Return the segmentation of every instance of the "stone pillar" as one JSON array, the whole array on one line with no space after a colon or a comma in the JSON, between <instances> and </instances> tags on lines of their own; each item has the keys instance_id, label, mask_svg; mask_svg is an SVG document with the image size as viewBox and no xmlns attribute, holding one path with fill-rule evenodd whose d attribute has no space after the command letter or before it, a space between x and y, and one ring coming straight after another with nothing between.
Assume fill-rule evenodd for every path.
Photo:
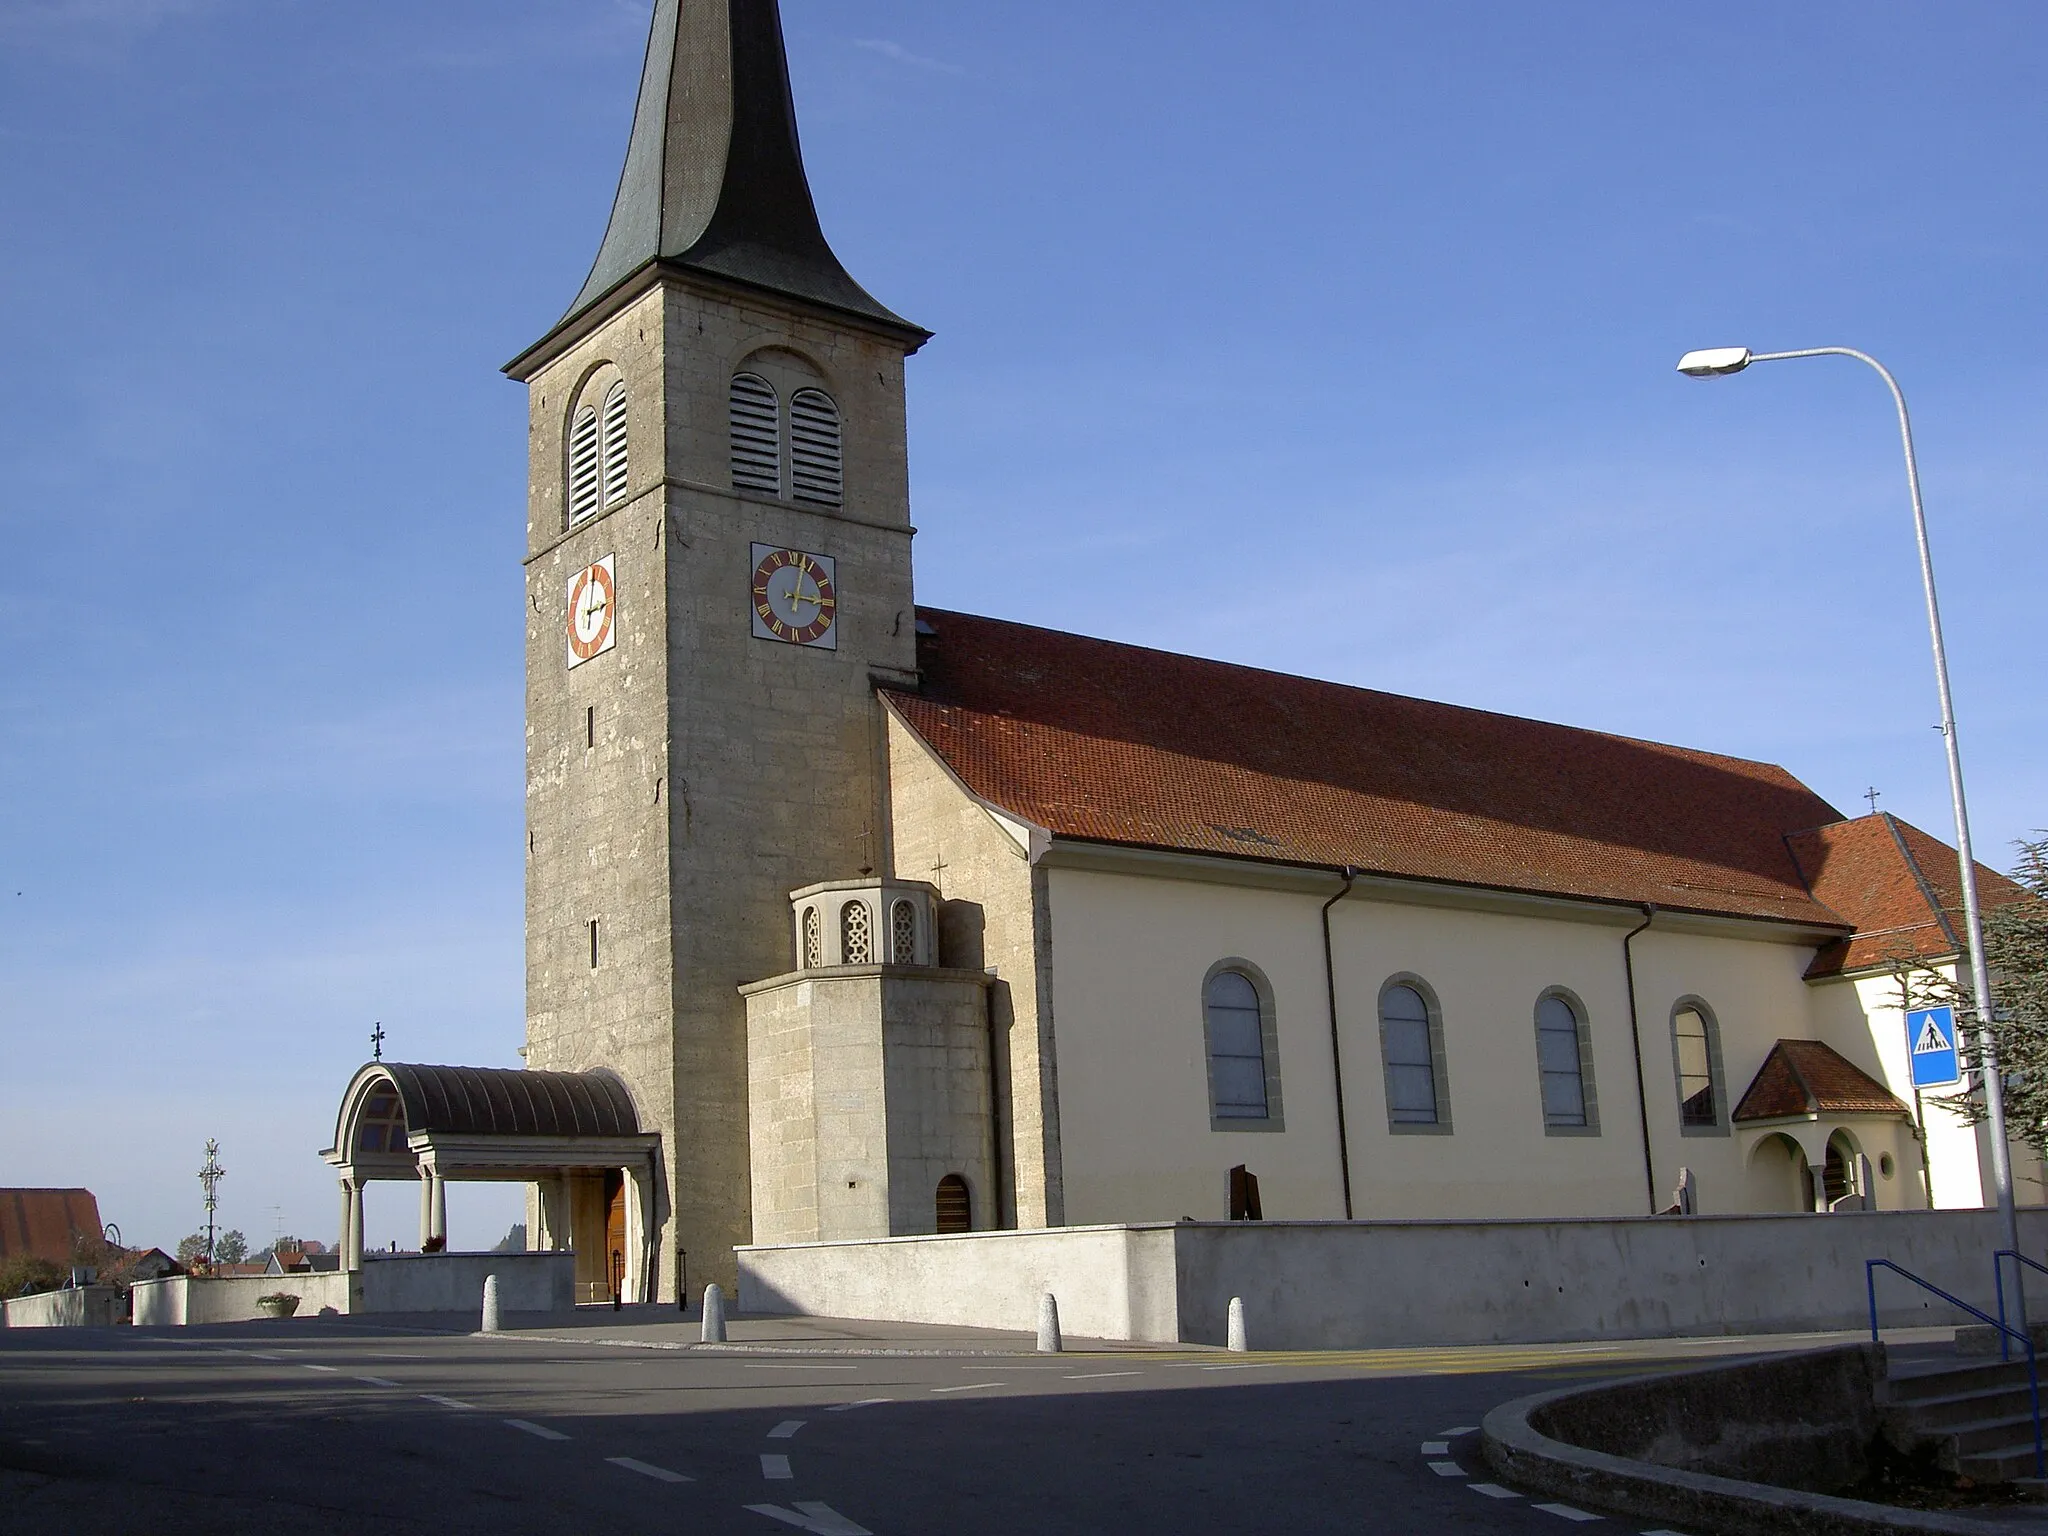
<instances>
[{"instance_id":1,"label":"stone pillar","mask_svg":"<svg viewBox=\"0 0 2048 1536\"><path fill-rule=\"evenodd\" d=\"M430 1167L429 1172L431 1180L431 1236L440 1239L445 1248L447 1233L446 1202L446 1178Z\"/></svg>"},{"instance_id":2,"label":"stone pillar","mask_svg":"<svg viewBox=\"0 0 2048 1536\"><path fill-rule=\"evenodd\" d=\"M364 1207L363 1186L361 1180L352 1180L347 1183L348 1205L346 1269L352 1273L361 1272L364 1262Z\"/></svg>"},{"instance_id":3,"label":"stone pillar","mask_svg":"<svg viewBox=\"0 0 2048 1536\"><path fill-rule=\"evenodd\" d=\"M1828 1213L1829 1207L1826 1185L1826 1165L1824 1157L1821 1162L1809 1164L1809 1173L1811 1178L1813 1193L1813 1212L1823 1214Z\"/></svg>"},{"instance_id":4,"label":"stone pillar","mask_svg":"<svg viewBox=\"0 0 2048 1536\"><path fill-rule=\"evenodd\" d=\"M351 1180L345 1176L339 1180L340 1206L340 1216L337 1252L340 1256L340 1263L344 1269L351 1268L349 1256L353 1251L352 1225L354 1210L351 1194Z\"/></svg>"},{"instance_id":5,"label":"stone pillar","mask_svg":"<svg viewBox=\"0 0 2048 1536\"><path fill-rule=\"evenodd\" d=\"M423 1253L433 1233L433 1188L435 1177L432 1167L422 1161L420 1165L420 1231L419 1246Z\"/></svg>"}]
</instances>

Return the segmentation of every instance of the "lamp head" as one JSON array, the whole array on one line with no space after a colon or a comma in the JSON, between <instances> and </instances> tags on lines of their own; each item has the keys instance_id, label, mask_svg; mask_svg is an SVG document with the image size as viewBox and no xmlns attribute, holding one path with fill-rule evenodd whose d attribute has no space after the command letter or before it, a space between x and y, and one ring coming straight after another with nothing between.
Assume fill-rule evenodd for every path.
<instances>
[{"instance_id":1,"label":"lamp head","mask_svg":"<svg viewBox=\"0 0 2048 1536\"><path fill-rule=\"evenodd\" d=\"M1684 355L1677 364L1677 371L1690 377L1707 378L1737 373L1749 366L1752 360L1751 350L1745 347L1728 347L1693 351Z\"/></svg>"}]
</instances>

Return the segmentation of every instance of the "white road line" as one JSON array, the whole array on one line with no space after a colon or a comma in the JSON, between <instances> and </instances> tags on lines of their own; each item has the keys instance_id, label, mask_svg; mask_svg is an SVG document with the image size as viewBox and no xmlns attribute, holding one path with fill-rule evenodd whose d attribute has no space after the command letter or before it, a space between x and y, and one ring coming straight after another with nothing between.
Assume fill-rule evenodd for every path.
<instances>
[{"instance_id":1,"label":"white road line","mask_svg":"<svg viewBox=\"0 0 2048 1536\"><path fill-rule=\"evenodd\" d=\"M1463 1435L1476 1432L1478 1426L1458 1426L1439 1432L1441 1438L1447 1440L1454 1439Z\"/></svg>"},{"instance_id":2,"label":"white road line","mask_svg":"<svg viewBox=\"0 0 2048 1536\"><path fill-rule=\"evenodd\" d=\"M360 1376L353 1378L360 1383L382 1388L400 1388L402 1384L386 1378L371 1376Z\"/></svg>"},{"instance_id":3,"label":"white road line","mask_svg":"<svg viewBox=\"0 0 2048 1536\"><path fill-rule=\"evenodd\" d=\"M569 1440L569 1436L551 1428L521 1419L508 1419L503 1422L511 1427L538 1438L550 1441L561 1442Z\"/></svg>"},{"instance_id":4,"label":"white road line","mask_svg":"<svg viewBox=\"0 0 2048 1536\"><path fill-rule=\"evenodd\" d=\"M844 1412L866 1407L890 1403L894 1399L882 1398L876 1398L847 1403L833 1405L825 1411L832 1412Z\"/></svg>"},{"instance_id":5,"label":"white road line","mask_svg":"<svg viewBox=\"0 0 2048 1536\"><path fill-rule=\"evenodd\" d=\"M1449 1441L1441 1440L1426 1441L1421 1445L1420 1452L1424 1457L1440 1457L1449 1455Z\"/></svg>"},{"instance_id":6,"label":"white road line","mask_svg":"<svg viewBox=\"0 0 2048 1536\"><path fill-rule=\"evenodd\" d=\"M809 1364L772 1364L748 1363L742 1368L762 1370L805 1371L855 1371L861 1368L854 1365Z\"/></svg>"},{"instance_id":7,"label":"white road line","mask_svg":"<svg viewBox=\"0 0 2048 1536\"><path fill-rule=\"evenodd\" d=\"M1569 1520L1582 1523L1599 1521L1602 1517L1561 1503L1547 1503L1531 1506L1534 1508Z\"/></svg>"},{"instance_id":8,"label":"white road line","mask_svg":"<svg viewBox=\"0 0 2048 1536\"><path fill-rule=\"evenodd\" d=\"M935 1394L941 1394L962 1392L987 1388L1003 1386L1007 1383L997 1381L930 1389Z\"/></svg>"},{"instance_id":9,"label":"white road line","mask_svg":"<svg viewBox=\"0 0 2048 1536\"><path fill-rule=\"evenodd\" d=\"M474 1411L474 1406L465 1402L443 1396L423 1394L422 1399L450 1409L462 1411Z\"/></svg>"},{"instance_id":10,"label":"white road line","mask_svg":"<svg viewBox=\"0 0 2048 1536\"><path fill-rule=\"evenodd\" d=\"M670 1484L679 1484L693 1481L687 1476L628 1457L606 1457L608 1463L650 1478Z\"/></svg>"},{"instance_id":11,"label":"white road line","mask_svg":"<svg viewBox=\"0 0 2048 1536\"><path fill-rule=\"evenodd\" d=\"M1466 1478L1470 1476L1456 1461L1446 1460L1432 1460L1427 1463L1431 1470L1441 1477L1452 1478Z\"/></svg>"},{"instance_id":12,"label":"white road line","mask_svg":"<svg viewBox=\"0 0 2048 1536\"><path fill-rule=\"evenodd\" d=\"M1205 1371L1233 1371L1268 1368L1276 1368L1270 1363L1247 1363L1245 1364L1209 1365L1200 1367Z\"/></svg>"},{"instance_id":13,"label":"white road line","mask_svg":"<svg viewBox=\"0 0 2048 1536\"><path fill-rule=\"evenodd\" d=\"M748 1511L760 1514L819 1536L873 1536L870 1532L824 1504L815 1502L797 1503L794 1510L770 1504L756 1504L745 1506Z\"/></svg>"},{"instance_id":14,"label":"white road line","mask_svg":"<svg viewBox=\"0 0 2048 1536\"><path fill-rule=\"evenodd\" d=\"M1137 1376L1143 1373L1135 1371L1116 1371L1109 1372L1074 1374L1066 1376L1065 1379L1076 1380L1106 1379Z\"/></svg>"},{"instance_id":15,"label":"white road line","mask_svg":"<svg viewBox=\"0 0 2048 1536\"><path fill-rule=\"evenodd\" d=\"M1473 1491L1491 1498L1504 1500L1519 1499L1521 1495L1500 1485L1489 1483L1470 1483L1466 1485Z\"/></svg>"},{"instance_id":16,"label":"white road line","mask_svg":"<svg viewBox=\"0 0 2048 1536\"><path fill-rule=\"evenodd\" d=\"M774 1427L766 1438L787 1440L793 1438L805 1425L807 1421L796 1420L783 1422Z\"/></svg>"},{"instance_id":17,"label":"white road line","mask_svg":"<svg viewBox=\"0 0 2048 1536\"><path fill-rule=\"evenodd\" d=\"M793 1480L793 1475L789 1456L782 1454L764 1454L759 1457L762 1476L768 1480Z\"/></svg>"},{"instance_id":18,"label":"white road line","mask_svg":"<svg viewBox=\"0 0 2048 1536\"><path fill-rule=\"evenodd\" d=\"M339 1368L326 1365L303 1363L302 1368L312 1371L339 1374Z\"/></svg>"}]
</instances>

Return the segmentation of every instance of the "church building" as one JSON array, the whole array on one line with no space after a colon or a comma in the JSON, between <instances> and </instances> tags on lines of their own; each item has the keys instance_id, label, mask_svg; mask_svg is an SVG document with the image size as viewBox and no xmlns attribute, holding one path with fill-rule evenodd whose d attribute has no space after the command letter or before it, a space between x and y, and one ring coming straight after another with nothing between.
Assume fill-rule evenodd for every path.
<instances>
[{"instance_id":1,"label":"church building","mask_svg":"<svg viewBox=\"0 0 2048 1536\"><path fill-rule=\"evenodd\" d=\"M527 605L527 1071L367 1066L350 1091L334 1145L359 1253L362 1181L417 1178L429 1235L449 1177L527 1181L535 1244L575 1248L588 1292L652 1300L733 1275L735 1246L1238 1215L1252 1190L1265 1220L1557 1217L1982 1205L1989 1148L1938 1094L1915 1097L1892 962L1955 963L1960 872L1951 848L1887 814L1848 819L1781 767L921 607L914 593L904 371L930 336L863 290L830 249L806 183L776 0L658 0L623 173L594 267L565 314L506 370L530 391ZM2039 1162L2016 1148L2023 1199L2041 1199ZM1980 869L1987 902L2015 888Z\"/></svg>"}]
</instances>

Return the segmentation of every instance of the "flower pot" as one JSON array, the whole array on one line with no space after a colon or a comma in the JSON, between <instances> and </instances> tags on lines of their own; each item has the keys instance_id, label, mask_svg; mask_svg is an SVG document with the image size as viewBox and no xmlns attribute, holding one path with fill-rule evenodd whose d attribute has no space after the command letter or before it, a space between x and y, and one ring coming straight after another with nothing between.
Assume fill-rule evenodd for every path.
<instances>
[{"instance_id":1,"label":"flower pot","mask_svg":"<svg viewBox=\"0 0 2048 1536\"><path fill-rule=\"evenodd\" d=\"M300 1297L286 1295L260 1298L257 1304L259 1309L265 1317L281 1320L290 1318L295 1314L300 1304Z\"/></svg>"}]
</instances>

